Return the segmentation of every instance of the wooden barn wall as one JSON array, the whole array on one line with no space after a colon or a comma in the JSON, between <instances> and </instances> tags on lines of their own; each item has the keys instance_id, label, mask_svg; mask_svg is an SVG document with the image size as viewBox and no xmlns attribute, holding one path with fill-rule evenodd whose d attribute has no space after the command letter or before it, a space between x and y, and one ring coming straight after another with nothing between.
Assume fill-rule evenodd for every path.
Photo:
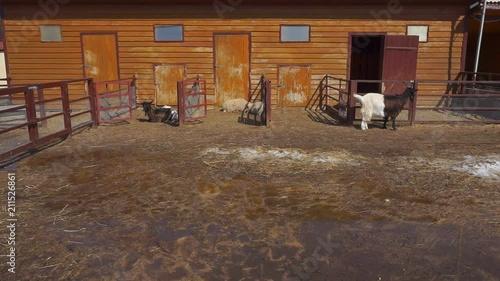
<instances>
[{"instance_id":1,"label":"wooden barn wall","mask_svg":"<svg viewBox=\"0 0 500 281\"><path fill-rule=\"evenodd\" d=\"M118 35L120 78L138 77L138 99L150 99L154 96L153 73L153 63L187 64L188 79L199 75L208 81L208 93L214 100L213 32L251 32L251 78L252 88L256 85L261 74L265 73L276 85L278 81L278 64L310 64L312 71L312 92L316 88L321 78L327 73L339 77L347 77L348 38L350 32L383 32L389 35L406 35L406 25L429 25L429 42L419 44L417 79L454 79L460 71L463 31L462 17L465 8L457 6L402 6L402 12L390 15L390 8L382 6L330 7L237 7L218 15L213 7L111 6L77 6L59 7L58 12L45 17L34 17L41 7L7 6L5 10L5 25L10 74L13 83L19 84L79 78L83 76L80 32L116 31ZM311 26L311 43L280 43L280 24L306 24ZM184 24L185 42L154 42L153 26L157 24ZM61 24L63 42L53 43L41 43L38 24ZM439 87L422 85L421 94L432 92L443 92ZM377 15L389 15L390 19L376 20ZM273 88L273 104L277 101L277 91Z\"/></svg>"}]
</instances>

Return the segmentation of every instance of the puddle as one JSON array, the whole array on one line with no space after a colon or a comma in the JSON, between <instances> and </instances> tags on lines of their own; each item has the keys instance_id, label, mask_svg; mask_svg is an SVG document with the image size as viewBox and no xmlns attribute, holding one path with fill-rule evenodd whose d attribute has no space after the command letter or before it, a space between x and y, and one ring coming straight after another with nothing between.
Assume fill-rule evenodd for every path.
<instances>
[{"instance_id":1,"label":"puddle","mask_svg":"<svg viewBox=\"0 0 500 281\"><path fill-rule=\"evenodd\" d=\"M447 276L455 276L460 273L460 280L493 280L500 276L500 242L497 238L484 236L476 232L471 228L462 228L452 225L434 225L415 223L407 223L401 224L382 222L333 223L320 221L313 221L302 225L298 230L300 234L299 239L304 246L304 250L299 259L294 260L286 269L288 281L294 278L317 280L335 276L337 280L396 280L405 279L410 276L418 280L446 280Z\"/></svg>"},{"instance_id":2,"label":"puddle","mask_svg":"<svg viewBox=\"0 0 500 281\"><path fill-rule=\"evenodd\" d=\"M160 241L176 241L181 238L191 235L192 230L188 229L175 229L169 226L168 222L164 220L153 222L148 222L151 234L154 236L154 240L159 242Z\"/></svg>"}]
</instances>

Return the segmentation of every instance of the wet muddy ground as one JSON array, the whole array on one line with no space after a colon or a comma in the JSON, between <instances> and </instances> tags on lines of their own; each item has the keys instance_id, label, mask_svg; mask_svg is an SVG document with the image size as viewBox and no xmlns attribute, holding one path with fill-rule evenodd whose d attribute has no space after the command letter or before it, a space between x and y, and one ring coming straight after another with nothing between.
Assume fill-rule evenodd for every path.
<instances>
[{"instance_id":1,"label":"wet muddy ground","mask_svg":"<svg viewBox=\"0 0 500 281\"><path fill-rule=\"evenodd\" d=\"M6 262L0 263L0 280L500 280L500 127L491 125L462 126L438 125L401 126L397 131L383 130L373 126L367 131L360 131L358 127L342 127L312 121L304 110L288 109L273 112L272 126L268 128L238 124L238 115L211 111L203 122L179 127L134 120L128 123L112 124L84 131L67 140L20 161L10 168L18 177L17 188L16 275L8 274ZM2 187L0 227L6 229L6 189ZM1 231L2 248L6 249L7 231ZM144 118L142 112L137 112L138 119ZM0 173L4 185L5 171Z\"/></svg>"}]
</instances>

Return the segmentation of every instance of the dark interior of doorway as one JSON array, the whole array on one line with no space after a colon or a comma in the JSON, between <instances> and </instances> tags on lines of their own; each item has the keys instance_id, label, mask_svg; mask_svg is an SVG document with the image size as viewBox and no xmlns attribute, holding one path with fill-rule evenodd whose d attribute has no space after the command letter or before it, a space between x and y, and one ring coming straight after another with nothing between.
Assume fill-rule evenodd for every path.
<instances>
[{"instance_id":1,"label":"dark interior of doorway","mask_svg":"<svg viewBox=\"0 0 500 281\"><path fill-rule=\"evenodd\" d=\"M350 78L352 80L381 80L382 78L384 42L384 35L352 35L351 39ZM376 92L381 92L381 83L358 83L357 92L361 93Z\"/></svg>"},{"instance_id":2,"label":"dark interior of doorway","mask_svg":"<svg viewBox=\"0 0 500 281\"><path fill-rule=\"evenodd\" d=\"M478 68L478 72L493 73L500 73L500 64L498 63L500 44L500 11L495 10L493 11L487 11L487 16L484 28L479 61ZM472 14L469 23L469 32L467 42L467 50L465 71L473 71L475 63L477 47L480 29L480 23L481 15L477 13L473 15Z\"/></svg>"}]
</instances>

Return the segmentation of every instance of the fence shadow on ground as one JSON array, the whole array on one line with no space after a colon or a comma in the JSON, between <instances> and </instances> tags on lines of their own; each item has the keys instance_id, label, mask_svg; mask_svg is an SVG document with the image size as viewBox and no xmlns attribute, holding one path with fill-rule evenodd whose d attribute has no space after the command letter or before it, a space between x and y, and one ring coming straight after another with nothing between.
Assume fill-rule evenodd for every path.
<instances>
[{"instance_id":1,"label":"fence shadow on ground","mask_svg":"<svg viewBox=\"0 0 500 281\"><path fill-rule=\"evenodd\" d=\"M334 125L338 126L342 125L341 123L330 115L328 113L326 110L326 106L324 106L324 97L321 90L322 85L320 83L312 95L304 109L306 110L307 115L312 121L321 123L329 125Z\"/></svg>"},{"instance_id":2,"label":"fence shadow on ground","mask_svg":"<svg viewBox=\"0 0 500 281\"><path fill-rule=\"evenodd\" d=\"M42 146L37 148L38 149L29 150L25 152L15 155L2 161L0 161L0 171L14 169L17 162L18 162L38 153L44 150L52 147L62 143L63 142L68 138L66 137L60 137L62 138L55 139L51 141L51 143Z\"/></svg>"},{"instance_id":3,"label":"fence shadow on ground","mask_svg":"<svg viewBox=\"0 0 500 281\"><path fill-rule=\"evenodd\" d=\"M238 122L246 125L261 126L265 126L265 120L264 120L261 115L260 119L255 115L248 113L241 113L243 114L239 117L238 118ZM252 117L253 115L253 119Z\"/></svg>"}]
</instances>

